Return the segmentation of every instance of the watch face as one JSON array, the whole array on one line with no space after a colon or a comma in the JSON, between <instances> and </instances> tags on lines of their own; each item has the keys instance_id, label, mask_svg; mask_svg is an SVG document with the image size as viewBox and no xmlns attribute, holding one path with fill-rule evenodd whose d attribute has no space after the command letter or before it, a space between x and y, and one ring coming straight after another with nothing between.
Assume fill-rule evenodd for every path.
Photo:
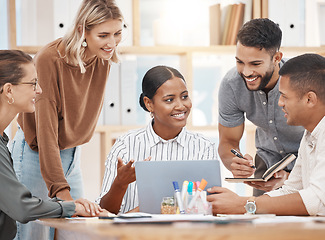
<instances>
[{"instance_id":1,"label":"watch face","mask_svg":"<svg viewBox=\"0 0 325 240\"><path fill-rule=\"evenodd\" d=\"M247 202L245 206L245 208L248 214L249 213L255 213L256 209L256 206L254 202Z\"/></svg>"}]
</instances>

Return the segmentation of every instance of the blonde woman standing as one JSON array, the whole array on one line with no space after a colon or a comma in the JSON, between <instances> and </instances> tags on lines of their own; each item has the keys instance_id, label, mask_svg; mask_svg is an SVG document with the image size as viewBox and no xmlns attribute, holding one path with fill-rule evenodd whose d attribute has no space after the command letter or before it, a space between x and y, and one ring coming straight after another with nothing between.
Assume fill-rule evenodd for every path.
<instances>
[{"instance_id":1,"label":"blonde woman standing","mask_svg":"<svg viewBox=\"0 0 325 240\"><path fill-rule=\"evenodd\" d=\"M36 109L34 114L19 114L18 121L20 127L15 137L12 148L12 154L14 161L14 166L19 179L24 184L31 190L32 194L42 197L57 197L64 200L70 200L82 197L82 180L77 147L89 141L93 135L102 107L106 82L112 62L117 62L117 47L121 39L123 24L123 17L119 8L113 0L84 0L80 7L72 28L62 39L58 39L50 43L38 52L35 57L35 61L39 83L44 93L36 98ZM17 239L44 239L48 230L38 225L32 226L18 225ZM52 231L50 239L54 236Z\"/></svg>"}]
</instances>

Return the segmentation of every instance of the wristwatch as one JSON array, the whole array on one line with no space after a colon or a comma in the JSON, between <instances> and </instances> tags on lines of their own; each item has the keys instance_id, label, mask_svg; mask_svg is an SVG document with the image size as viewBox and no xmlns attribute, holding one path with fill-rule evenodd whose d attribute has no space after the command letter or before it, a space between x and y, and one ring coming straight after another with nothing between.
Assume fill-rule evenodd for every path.
<instances>
[{"instance_id":1,"label":"wristwatch","mask_svg":"<svg viewBox=\"0 0 325 240\"><path fill-rule=\"evenodd\" d=\"M255 197L250 197L247 201L246 206L245 204L246 214L255 214L256 210Z\"/></svg>"}]
</instances>

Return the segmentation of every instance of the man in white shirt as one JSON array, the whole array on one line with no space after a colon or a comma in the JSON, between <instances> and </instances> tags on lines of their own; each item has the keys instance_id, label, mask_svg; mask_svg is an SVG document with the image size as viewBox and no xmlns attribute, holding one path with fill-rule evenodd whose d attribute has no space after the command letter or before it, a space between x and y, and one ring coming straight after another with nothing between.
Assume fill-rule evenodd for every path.
<instances>
[{"instance_id":1,"label":"man in white shirt","mask_svg":"<svg viewBox=\"0 0 325 240\"><path fill-rule=\"evenodd\" d=\"M302 126L306 129L301 142L296 163L288 179L281 188L270 192L258 197L241 197L227 189L220 187L213 187L207 191L212 194L206 199L212 203L213 214L222 213L230 214L239 213L273 213L279 215L325 215L325 209L325 129L325 58L316 54L305 54L291 59L284 64L279 73L281 77L279 88L281 95L278 104L283 109L284 115L289 125Z\"/></svg>"}]
</instances>

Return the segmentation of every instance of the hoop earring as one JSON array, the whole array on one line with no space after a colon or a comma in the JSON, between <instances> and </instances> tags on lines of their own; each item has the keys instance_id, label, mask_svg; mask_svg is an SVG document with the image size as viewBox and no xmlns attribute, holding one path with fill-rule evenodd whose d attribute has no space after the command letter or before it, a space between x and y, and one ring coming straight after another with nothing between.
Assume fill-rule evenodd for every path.
<instances>
[{"instance_id":1,"label":"hoop earring","mask_svg":"<svg viewBox=\"0 0 325 240\"><path fill-rule=\"evenodd\" d=\"M154 116L152 112L150 112L150 117L153 118L154 118Z\"/></svg>"},{"instance_id":2,"label":"hoop earring","mask_svg":"<svg viewBox=\"0 0 325 240\"><path fill-rule=\"evenodd\" d=\"M8 99L8 104L10 104L10 105L14 103L14 98L11 98L12 101L10 102Z\"/></svg>"},{"instance_id":3,"label":"hoop earring","mask_svg":"<svg viewBox=\"0 0 325 240\"><path fill-rule=\"evenodd\" d=\"M85 47L85 49L88 45L85 39L82 43L82 47Z\"/></svg>"}]
</instances>

